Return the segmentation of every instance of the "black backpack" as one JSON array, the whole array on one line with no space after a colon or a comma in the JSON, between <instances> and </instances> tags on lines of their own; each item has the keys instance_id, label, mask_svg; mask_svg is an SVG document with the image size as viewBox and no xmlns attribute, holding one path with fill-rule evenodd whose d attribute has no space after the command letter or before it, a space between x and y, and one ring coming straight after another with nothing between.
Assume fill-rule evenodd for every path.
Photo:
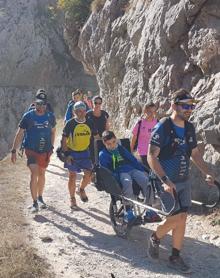
<instances>
[{"instance_id":1,"label":"black backpack","mask_svg":"<svg viewBox=\"0 0 220 278\"><path fill-rule=\"evenodd\" d=\"M173 155L176 151L178 146L178 142L176 141L177 135L174 128L172 121L170 117L164 117L166 118L162 118L159 122L163 124L164 129L165 133L165 136L170 137L168 144L161 149L160 150L159 159L164 160L164 159L168 159L173 156ZM192 151L194 147L194 142L193 138L195 133L195 130L193 124L187 121L185 121L185 135L186 143L188 147L188 149L186 153L188 157L189 158L190 158Z\"/></svg>"},{"instance_id":2,"label":"black backpack","mask_svg":"<svg viewBox=\"0 0 220 278\"><path fill-rule=\"evenodd\" d=\"M138 143L140 132L141 124L142 120L141 118L138 122L138 124L137 136L134 146L134 151L138 150L137 149Z\"/></svg>"}]
</instances>

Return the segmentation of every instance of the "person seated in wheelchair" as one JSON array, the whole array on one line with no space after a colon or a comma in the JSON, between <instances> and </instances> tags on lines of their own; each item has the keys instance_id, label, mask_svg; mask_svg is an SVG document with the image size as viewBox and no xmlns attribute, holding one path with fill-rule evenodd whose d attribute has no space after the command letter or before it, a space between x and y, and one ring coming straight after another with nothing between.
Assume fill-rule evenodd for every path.
<instances>
[{"instance_id":1,"label":"person seated in wheelchair","mask_svg":"<svg viewBox=\"0 0 220 278\"><path fill-rule=\"evenodd\" d=\"M105 148L99 152L99 162L100 166L104 167L110 170L117 181L121 184L124 196L131 199L135 199L132 183L134 181L139 185L144 196L147 196L148 186L150 186L148 181L149 181L147 173L145 171L144 167L127 149L122 146L118 144L118 141L115 135L112 131L104 131L102 135L103 145L104 143ZM161 221L161 217L151 210L147 210L144 217L145 222L156 222ZM128 223L129 222L133 222L136 218L136 217L132 209L131 205L126 205L126 212L124 216L124 221Z\"/></svg>"}]
</instances>

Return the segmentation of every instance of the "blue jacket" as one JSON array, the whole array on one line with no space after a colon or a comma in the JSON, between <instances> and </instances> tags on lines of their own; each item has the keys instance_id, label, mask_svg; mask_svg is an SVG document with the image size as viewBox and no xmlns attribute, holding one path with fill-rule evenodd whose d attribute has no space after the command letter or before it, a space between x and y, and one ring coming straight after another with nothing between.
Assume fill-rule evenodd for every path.
<instances>
[{"instance_id":1,"label":"blue jacket","mask_svg":"<svg viewBox=\"0 0 220 278\"><path fill-rule=\"evenodd\" d=\"M104 167L110 170L117 179L119 180L119 174L121 173L125 173L135 169L142 171L146 171L142 165L127 149L120 145L118 145L118 150L120 155L124 160L122 165L118 164L117 163L114 158L114 155L109 151L105 148L99 153L99 162L100 166Z\"/></svg>"}]
</instances>

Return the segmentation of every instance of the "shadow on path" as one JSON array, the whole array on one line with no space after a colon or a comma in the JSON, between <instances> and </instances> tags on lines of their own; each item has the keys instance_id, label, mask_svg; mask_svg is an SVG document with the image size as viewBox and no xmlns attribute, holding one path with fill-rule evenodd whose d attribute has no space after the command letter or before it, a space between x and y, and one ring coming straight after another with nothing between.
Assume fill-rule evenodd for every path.
<instances>
[{"instance_id":1,"label":"shadow on path","mask_svg":"<svg viewBox=\"0 0 220 278\"><path fill-rule=\"evenodd\" d=\"M51 169L48 169L45 171L54 175L57 175L63 177L68 178L68 172L64 172L62 173L50 170Z\"/></svg>"},{"instance_id":2,"label":"shadow on path","mask_svg":"<svg viewBox=\"0 0 220 278\"><path fill-rule=\"evenodd\" d=\"M69 241L76 244L81 247L91 252L99 253L103 256L107 257L128 263L134 267L141 270L149 270L153 272L167 274L165 273L175 274L177 273L167 267L168 249L170 249L171 243L171 238L169 235L163 240L161 248L161 259L159 263L152 262L148 259L146 254L147 244L147 239L153 231L142 227L134 227L128 240L122 239L114 235L110 235L95 229L78 220L77 218L58 211L54 208L50 208L50 211L57 216L56 221L41 215L36 215L34 220L40 223L48 222L52 224L61 231L66 234ZM194 272L190 275L181 274L181 277L196 277L215 278L219 277L219 267L220 249L212 244L206 243L186 236L184 244L185 245L183 253L184 258L191 264ZM59 217L64 219L70 223L67 226L59 223ZM87 232L86 235L82 235L74 228L75 226ZM89 215L95 218L93 213L80 209L81 213ZM104 220L99 218L97 220L102 221ZM105 223L108 224L107 222L105 219Z\"/></svg>"}]
</instances>

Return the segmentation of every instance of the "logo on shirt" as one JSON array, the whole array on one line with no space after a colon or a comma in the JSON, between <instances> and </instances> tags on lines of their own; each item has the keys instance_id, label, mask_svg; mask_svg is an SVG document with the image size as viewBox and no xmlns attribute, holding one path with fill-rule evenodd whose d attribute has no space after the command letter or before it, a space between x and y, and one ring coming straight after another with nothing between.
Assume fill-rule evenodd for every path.
<instances>
[{"instance_id":1,"label":"logo on shirt","mask_svg":"<svg viewBox=\"0 0 220 278\"><path fill-rule=\"evenodd\" d=\"M158 133L155 133L152 138L152 139L157 140L159 140L160 136Z\"/></svg>"},{"instance_id":2,"label":"logo on shirt","mask_svg":"<svg viewBox=\"0 0 220 278\"><path fill-rule=\"evenodd\" d=\"M174 142L181 146L185 145L186 142L184 138L176 138L175 137Z\"/></svg>"},{"instance_id":3,"label":"logo on shirt","mask_svg":"<svg viewBox=\"0 0 220 278\"><path fill-rule=\"evenodd\" d=\"M90 132L87 130L81 132L77 132L76 131L75 136L90 136Z\"/></svg>"},{"instance_id":4,"label":"logo on shirt","mask_svg":"<svg viewBox=\"0 0 220 278\"><path fill-rule=\"evenodd\" d=\"M39 129L44 128L48 128L49 126L49 121L44 121L43 123L39 123L36 121L34 121L34 126Z\"/></svg>"}]
</instances>

